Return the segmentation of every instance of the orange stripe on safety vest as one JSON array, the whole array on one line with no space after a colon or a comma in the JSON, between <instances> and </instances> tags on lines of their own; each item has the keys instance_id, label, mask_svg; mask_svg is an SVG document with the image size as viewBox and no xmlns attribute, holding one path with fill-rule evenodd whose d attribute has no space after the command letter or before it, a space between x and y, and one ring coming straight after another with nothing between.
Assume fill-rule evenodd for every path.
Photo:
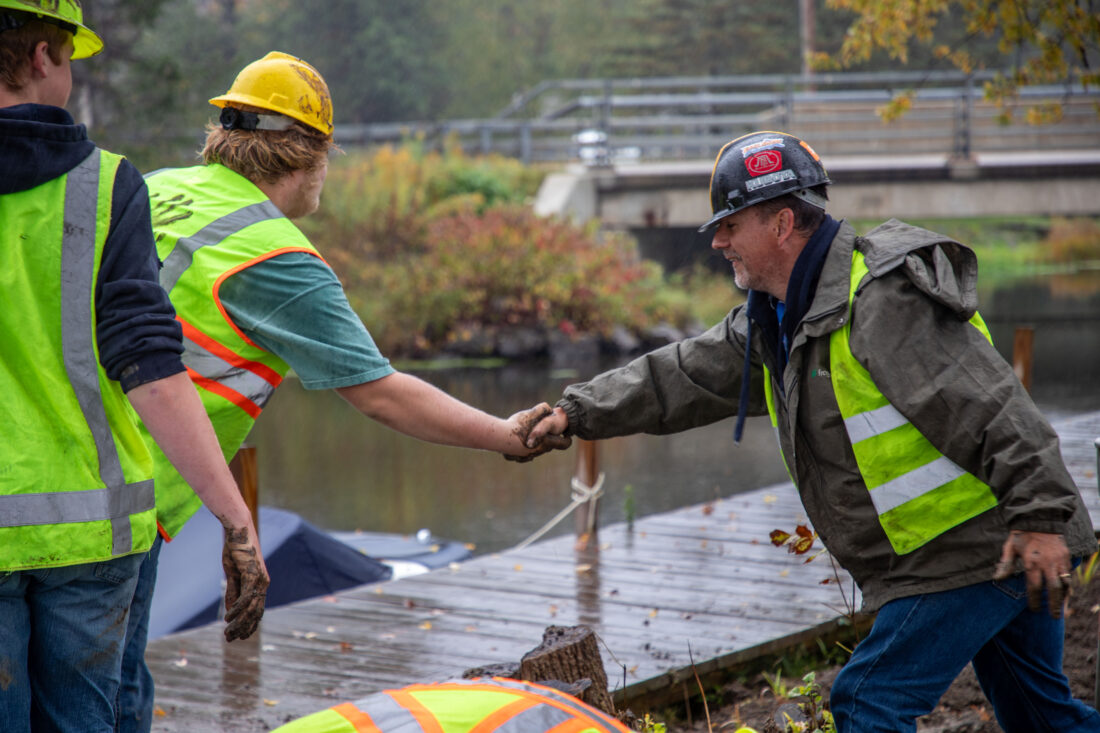
<instances>
[{"instance_id":1,"label":"orange stripe on safety vest","mask_svg":"<svg viewBox=\"0 0 1100 733\"><path fill-rule=\"evenodd\" d=\"M529 699L538 704L550 705L575 716L583 724L581 728L592 727L598 730L614 730L630 733L629 728L601 711L590 706L581 707L584 703L577 701L576 705L563 701L564 694L554 688L523 680L521 684L528 685L539 690L544 690L546 694L502 684L502 688L523 698ZM458 683L438 683L430 685L411 685L403 689L411 692L419 689L430 690L469 690L471 685ZM518 682L507 678L491 678L509 682ZM493 686L485 682L487 688ZM477 684L475 679L472 684Z\"/></svg>"},{"instance_id":2,"label":"orange stripe on safety vest","mask_svg":"<svg viewBox=\"0 0 1100 733\"><path fill-rule=\"evenodd\" d=\"M613 717L596 708L585 703L554 688L534 682L522 681L523 684L544 692L544 697L540 698L541 702L552 705L561 709L586 718L590 724L598 729L602 727L614 730L618 730L630 733L630 729ZM491 679L509 680L507 678L499 678L495 677Z\"/></svg>"},{"instance_id":3,"label":"orange stripe on safety vest","mask_svg":"<svg viewBox=\"0 0 1100 733\"><path fill-rule=\"evenodd\" d=\"M498 709L484 718L476 725L467 732L470 733L487 733L495 730L510 719L523 712L542 703L542 700L530 699L524 697L508 704ZM502 692L511 693L520 691L505 688L499 688Z\"/></svg>"},{"instance_id":4,"label":"orange stripe on safety vest","mask_svg":"<svg viewBox=\"0 0 1100 733\"><path fill-rule=\"evenodd\" d=\"M606 730L603 727L593 723L592 721L579 718L573 718L559 724L543 732L544 733L578 733L581 731L594 728L597 730Z\"/></svg>"},{"instance_id":5,"label":"orange stripe on safety vest","mask_svg":"<svg viewBox=\"0 0 1100 733\"><path fill-rule=\"evenodd\" d=\"M212 291L213 299L224 319L244 341L257 348L261 348L252 341L239 329L226 310L219 296L220 287L224 280L242 270L278 255L296 252L301 252L315 256L328 264L320 254L312 249L301 247L286 247L270 251L236 266L219 276L214 283Z\"/></svg>"},{"instance_id":6,"label":"orange stripe on safety vest","mask_svg":"<svg viewBox=\"0 0 1100 733\"><path fill-rule=\"evenodd\" d=\"M278 387L282 380L281 376L273 369L262 363L246 359L215 340L184 320L177 318L183 329L184 336L219 358L234 366L247 370L270 384L274 387Z\"/></svg>"},{"instance_id":7,"label":"orange stripe on safety vest","mask_svg":"<svg viewBox=\"0 0 1100 733\"><path fill-rule=\"evenodd\" d=\"M385 691L392 699L407 710L415 719L425 733L445 733L433 714L409 693L404 690L389 690Z\"/></svg>"},{"instance_id":8,"label":"orange stripe on safety vest","mask_svg":"<svg viewBox=\"0 0 1100 733\"><path fill-rule=\"evenodd\" d=\"M203 376L189 367L185 367L190 378L195 385L226 399L244 411L255 420L261 414L262 408L250 399L215 380Z\"/></svg>"},{"instance_id":9,"label":"orange stripe on safety vest","mask_svg":"<svg viewBox=\"0 0 1100 733\"><path fill-rule=\"evenodd\" d=\"M381 733L380 729L376 726L368 714L361 710L352 703L349 702L334 706L332 710L347 720L354 728L357 733Z\"/></svg>"}]
</instances>

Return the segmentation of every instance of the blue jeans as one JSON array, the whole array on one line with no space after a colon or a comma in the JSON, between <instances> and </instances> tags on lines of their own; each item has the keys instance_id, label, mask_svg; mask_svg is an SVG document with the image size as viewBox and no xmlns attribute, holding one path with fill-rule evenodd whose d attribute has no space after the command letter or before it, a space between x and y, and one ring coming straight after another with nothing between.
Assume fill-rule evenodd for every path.
<instances>
[{"instance_id":1,"label":"blue jeans","mask_svg":"<svg viewBox=\"0 0 1100 733\"><path fill-rule=\"evenodd\" d=\"M145 552L101 562L45 569L0 573L0 730L9 733L57 731L107 732L114 731L116 699L125 631L139 567Z\"/></svg>"},{"instance_id":2,"label":"blue jeans","mask_svg":"<svg viewBox=\"0 0 1100 733\"><path fill-rule=\"evenodd\" d=\"M916 731L916 718L932 711L942 695L966 665L972 661L980 685L993 706L999 724L1006 733L1097 733L1100 729L1100 713L1074 698L1062 670L1064 622L1050 618L1044 594L1042 612L1028 611L1025 577L1021 574L1004 581L989 581L954 590L899 599L886 604L879 612L870 635L860 643L830 689L830 704L839 733L896 733Z\"/></svg>"},{"instance_id":3,"label":"blue jeans","mask_svg":"<svg viewBox=\"0 0 1100 733\"><path fill-rule=\"evenodd\" d=\"M122 662L122 673L116 705L117 717L116 731L120 733L149 733L154 712L154 680L145 662L144 657L148 634L150 611L157 573L159 554L164 540L158 534L140 569L131 607Z\"/></svg>"}]
</instances>

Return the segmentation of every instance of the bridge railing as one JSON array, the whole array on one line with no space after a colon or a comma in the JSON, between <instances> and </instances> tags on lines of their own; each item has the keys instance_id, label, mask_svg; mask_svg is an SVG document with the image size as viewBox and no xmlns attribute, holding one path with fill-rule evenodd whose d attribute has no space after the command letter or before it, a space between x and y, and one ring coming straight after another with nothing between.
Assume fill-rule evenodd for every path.
<instances>
[{"instance_id":1,"label":"bridge railing","mask_svg":"<svg viewBox=\"0 0 1100 733\"><path fill-rule=\"evenodd\" d=\"M599 165L616 159L663 160L708 159L730 138L757 129L780 129L805 138L822 153L832 155L937 153L964 157L987 151L1100 149L1100 90L1075 84L1021 87L1006 121L1002 110L984 99L984 83L995 78L993 72L894 72L722 77L666 77L646 79L575 79L544 82L520 95L494 118L337 125L336 138L344 146L377 145L418 139L431 148L455 143L470 153L497 153L531 162L583 161ZM912 108L891 124L883 122L878 110L907 89L912 91ZM1026 108L1056 104L1063 114L1059 122L1036 126L1027 122Z\"/></svg>"}]
</instances>

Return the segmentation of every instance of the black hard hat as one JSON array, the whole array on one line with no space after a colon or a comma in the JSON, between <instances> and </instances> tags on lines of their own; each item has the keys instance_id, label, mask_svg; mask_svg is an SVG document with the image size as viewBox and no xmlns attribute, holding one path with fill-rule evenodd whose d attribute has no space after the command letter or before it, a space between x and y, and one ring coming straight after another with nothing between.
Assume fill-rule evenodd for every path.
<instances>
[{"instance_id":1,"label":"black hard hat","mask_svg":"<svg viewBox=\"0 0 1100 733\"><path fill-rule=\"evenodd\" d=\"M716 158L710 182L710 194L713 216L698 229L701 233L715 227L722 219L749 206L790 193L823 210L827 204L825 198L810 189L816 186L832 183L818 155L806 142L783 132L761 131L748 134L731 141L721 148Z\"/></svg>"}]
</instances>

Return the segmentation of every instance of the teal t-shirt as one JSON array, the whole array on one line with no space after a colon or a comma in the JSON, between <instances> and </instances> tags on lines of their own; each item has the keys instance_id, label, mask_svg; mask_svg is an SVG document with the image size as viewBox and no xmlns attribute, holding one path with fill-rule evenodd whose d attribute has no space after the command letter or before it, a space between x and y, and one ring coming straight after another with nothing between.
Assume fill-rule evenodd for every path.
<instances>
[{"instance_id":1,"label":"teal t-shirt","mask_svg":"<svg viewBox=\"0 0 1100 733\"><path fill-rule=\"evenodd\" d=\"M316 390L351 386L379 379L395 372L388 359L381 354L368 331L348 302L342 286L335 274L323 260L307 253L289 252L267 259L230 276L220 286L220 297L227 312L241 331L257 345L277 355L290 365L305 388Z\"/></svg>"}]
</instances>

